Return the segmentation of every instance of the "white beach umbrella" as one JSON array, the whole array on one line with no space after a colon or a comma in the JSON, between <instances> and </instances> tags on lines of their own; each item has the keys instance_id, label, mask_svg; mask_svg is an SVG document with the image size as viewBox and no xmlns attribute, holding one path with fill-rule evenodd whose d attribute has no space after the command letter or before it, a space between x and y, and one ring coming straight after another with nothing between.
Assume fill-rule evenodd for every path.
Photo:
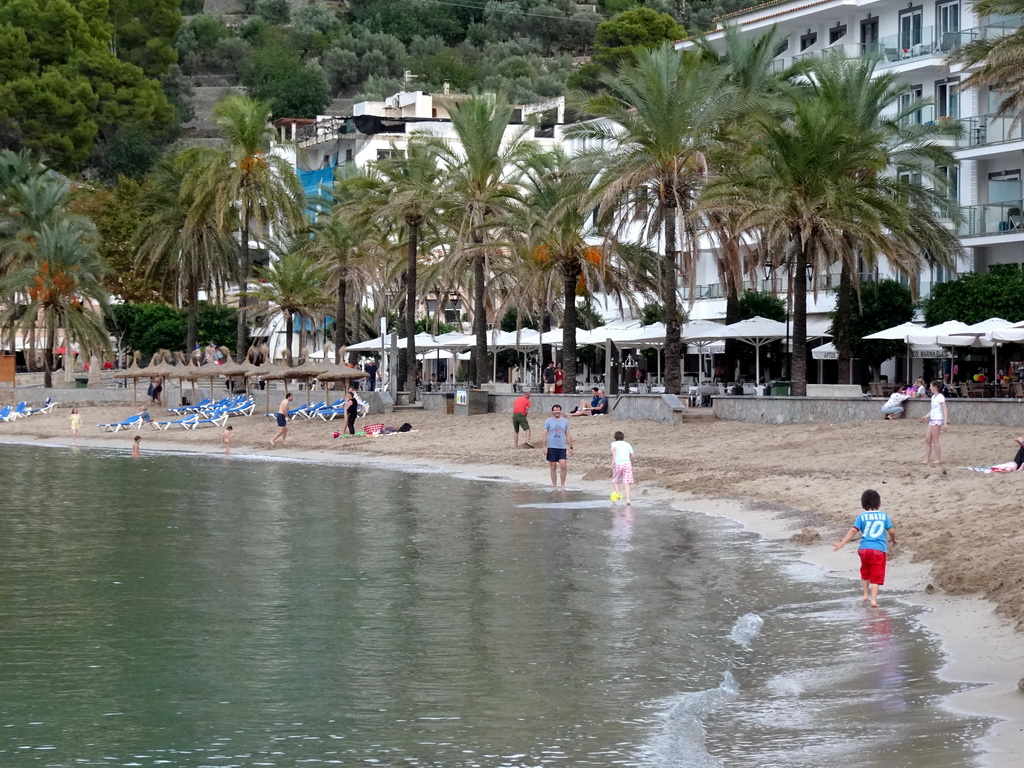
<instances>
[{"instance_id":1,"label":"white beach umbrella","mask_svg":"<svg viewBox=\"0 0 1024 768\"><path fill-rule=\"evenodd\" d=\"M951 320L932 326L918 329L917 331L908 333L907 338L908 342L915 345L932 345L939 344L943 346L953 346L949 344L942 344L939 339L967 329L968 324L955 320Z\"/></svg>"},{"instance_id":2,"label":"white beach umbrella","mask_svg":"<svg viewBox=\"0 0 1024 768\"><path fill-rule=\"evenodd\" d=\"M910 322L906 322L899 325L895 326L864 336L863 340L896 340L910 343L908 338L910 334L920 333L924 329L921 325Z\"/></svg>"},{"instance_id":3,"label":"white beach umbrella","mask_svg":"<svg viewBox=\"0 0 1024 768\"><path fill-rule=\"evenodd\" d=\"M773 341L786 337L788 330L785 323L768 319L760 316L755 317L713 329L709 328L703 333L685 335L687 341L729 339L736 339L755 346L755 361L756 381L760 383L760 351L761 347Z\"/></svg>"},{"instance_id":4,"label":"white beach umbrella","mask_svg":"<svg viewBox=\"0 0 1024 768\"><path fill-rule=\"evenodd\" d=\"M811 350L813 359L818 360L834 360L838 359L838 351L833 343L829 342L816 347Z\"/></svg>"},{"instance_id":5,"label":"white beach umbrella","mask_svg":"<svg viewBox=\"0 0 1024 768\"><path fill-rule=\"evenodd\" d=\"M1002 340L995 338L994 334L1012 328L1015 324L1001 318L993 317L970 325L965 330L957 332L943 338L941 343L945 344L947 338L957 346L986 347L993 347L993 373L998 372L998 347ZM968 339L968 344L955 343L959 339ZM1024 333L1020 336L1024 340Z\"/></svg>"}]
</instances>

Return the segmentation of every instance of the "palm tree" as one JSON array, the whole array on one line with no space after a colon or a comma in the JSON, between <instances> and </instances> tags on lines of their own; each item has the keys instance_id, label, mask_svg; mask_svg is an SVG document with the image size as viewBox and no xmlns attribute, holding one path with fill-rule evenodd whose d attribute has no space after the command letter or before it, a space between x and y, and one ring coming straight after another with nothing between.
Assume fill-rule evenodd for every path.
<instances>
[{"instance_id":1,"label":"palm tree","mask_svg":"<svg viewBox=\"0 0 1024 768\"><path fill-rule=\"evenodd\" d=\"M990 87L1000 92L1002 97L996 113L999 117L1012 115L1017 121L1024 110L1024 70L1021 53L1024 49L1024 27L1018 26L1014 31L1006 35L972 40L951 52L949 61L970 66L981 65L960 84L960 88L977 87L984 89ZM1005 16L1018 19L1024 12L1024 0L979 0L973 4L973 11L979 16Z\"/></svg>"},{"instance_id":2,"label":"palm tree","mask_svg":"<svg viewBox=\"0 0 1024 768\"><path fill-rule=\"evenodd\" d=\"M91 226L84 226L75 216L55 216L39 226L22 263L6 275L0 287L5 294L21 293L28 297L28 305L11 304L0 316L0 323L10 322L24 310L20 323L24 327L32 326L41 321L45 332L44 363L44 387L52 388L53 352L58 327L64 329L66 339L80 342L85 350L107 349L109 341L103 318L108 309L108 294L102 282L105 266L96 248L95 233Z\"/></svg>"},{"instance_id":3,"label":"palm tree","mask_svg":"<svg viewBox=\"0 0 1024 768\"><path fill-rule=\"evenodd\" d=\"M240 253L236 273L239 289L239 310L235 356L238 363L244 359L247 335L246 312L248 284L251 271L250 240L254 235L259 242L270 236L270 228L279 237L303 225L305 207L303 191L290 162L270 152L275 133L268 120L271 110L268 102L260 102L239 94L232 94L221 101L213 108L213 119L226 143L224 148L197 147L185 150L185 163L192 169L185 181L185 194L203 210L209 209L220 227L228 232L239 231Z\"/></svg>"},{"instance_id":4,"label":"palm tree","mask_svg":"<svg viewBox=\"0 0 1024 768\"><path fill-rule=\"evenodd\" d=\"M799 62L781 71L776 71L776 56L783 39L774 27L759 37L745 37L736 25L727 25L724 31L721 53L701 34L697 35L696 48L708 65L725 69L727 84L735 88L737 98L744 107L740 113L720 126L720 144L712 163L719 173L739 160L756 133L755 117L768 114L773 115L779 120L785 119L790 102L786 94L807 80L801 76L809 70L809 62ZM757 281L757 254L747 241L746 234L735 218L702 205L699 220L717 246L713 251L726 302L725 322L729 324L740 320L740 298L744 288L744 280ZM741 341L725 340L724 369L731 371Z\"/></svg>"},{"instance_id":5,"label":"palm tree","mask_svg":"<svg viewBox=\"0 0 1024 768\"><path fill-rule=\"evenodd\" d=\"M306 318L329 306L329 301L324 290L327 276L326 269L301 251L303 243L297 242L278 244L279 257L266 267L256 268L255 273L260 285L253 291L253 298L265 306L252 306L249 310L269 317L283 316L285 320L286 346L286 358L290 366L292 359L294 319L297 315L304 324Z\"/></svg>"},{"instance_id":6,"label":"palm tree","mask_svg":"<svg viewBox=\"0 0 1024 768\"><path fill-rule=\"evenodd\" d=\"M553 302L548 297L558 296L562 304L562 358L565 392L576 392L577 358L576 334L578 322L577 297L603 292L635 303L635 297L655 287L653 263L641 263L647 253L645 249L621 245L613 239L606 239L603 246L592 244L589 240L600 242L601 237L593 222L589 199L594 179L585 174L570 172L568 158L558 150L544 157L546 170L538 176L533 174L527 193L523 230L526 234L524 264L516 268L517 283L515 295L523 297L540 297L541 306L527 308L546 314L550 312Z\"/></svg>"},{"instance_id":7,"label":"palm tree","mask_svg":"<svg viewBox=\"0 0 1024 768\"><path fill-rule=\"evenodd\" d=\"M325 289L335 295L334 330L335 364L340 363L343 349L349 342L348 296L351 288L356 297L362 295L370 284L383 253L379 240L379 229L354 224L348 211L339 205L326 217L322 217L311 227L312 237L305 250L327 272Z\"/></svg>"},{"instance_id":8,"label":"palm tree","mask_svg":"<svg viewBox=\"0 0 1024 768\"><path fill-rule=\"evenodd\" d=\"M91 220L86 216L72 212L73 191L65 179L52 173L25 153L8 153L0 163L5 184L0 190L4 205L0 212L0 274L7 274L31 267L38 255L38 243L43 227L63 220L68 222L68 226L92 233L94 228ZM28 344L31 352L26 358L30 366L34 355L36 327L30 324L27 328ZM19 304L19 297L12 295L8 299L11 306ZM12 321L11 349L15 347L14 335L16 328Z\"/></svg>"},{"instance_id":9,"label":"palm tree","mask_svg":"<svg viewBox=\"0 0 1024 768\"><path fill-rule=\"evenodd\" d=\"M816 62L810 88L845 120L849 130L856 132L866 141L878 143L887 156L890 167L895 166L903 176L915 175L940 192L944 192L947 184L945 169L955 167L956 161L950 149L940 143L941 139L958 139L963 129L958 121L938 121L923 123L916 118L929 101L913 97L911 86L901 82L894 72L876 72L879 57L848 58L838 49L830 55ZM860 272L856 257L859 253L869 264L875 261L875 254L869 249L860 249L852 242L840 264L840 282L833 325L833 341L839 353L839 380L848 381L853 338L849 334L854 297L859 290ZM927 257L939 263L951 263L952 254L947 252L910 255L910 263L899 265L907 274L917 274L922 259ZM958 217L956 206L941 206L942 214L955 221ZM875 174L876 169L864 168L860 173Z\"/></svg>"},{"instance_id":10,"label":"palm tree","mask_svg":"<svg viewBox=\"0 0 1024 768\"><path fill-rule=\"evenodd\" d=\"M600 178L595 190L600 215L612 214L618 223L612 231L622 233L642 219L645 242L663 241L660 290L666 333L666 390L678 394L681 386L681 323L677 279L680 269L691 287L695 284L698 253L696 230L688 216L710 175L712 157L719 144L722 126L739 114L741 104L724 68L708 66L699 53L677 51L668 43L657 49L638 52L635 63L601 79L608 91L584 100L580 109L594 119L567 127L566 137L585 140L596 148L582 152L577 159L580 167Z\"/></svg>"},{"instance_id":11,"label":"palm tree","mask_svg":"<svg viewBox=\"0 0 1024 768\"><path fill-rule=\"evenodd\" d=\"M357 211L357 219L365 225L382 218L406 229L406 255L404 276L405 296L402 322L407 341L404 364L400 366L399 379L404 379L406 390L414 400L416 388L415 381L417 367L415 341L418 273L417 268L421 231L424 226L436 227L438 188L440 176L437 158L432 147L421 138L415 137L408 143L406 153L395 152L373 163L367 173L354 175L340 183L344 193L359 197L349 209Z\"/></svg>"},{"instance_id":12,"label":"palm tree","mask_svg":"<svg viewBox=\"0 0 1024 768\"><path fill-rule=\"evenodd\" d=\"M207 198L196 199L194 192L185 180L197 170L189 164L197 160L194 154L180 153L173 156L164 156L150 174L150 183L144 187L143 204L148 213L139 226L135 239L138 256L149 274L158 271L174 280L177 295L183 298L187 308L186 348L193 351L198 341L198 316L199 290L214 284L225 284L235 272L235 247L231 238L219 225Z\"/></svg>"},{"instance_id":13,"label":"palm tree","mask_svg":"<svg viewBox=\"0 0 1024 768\"><path fill-rule=\"evenodd\" d=\"M452 103L448 109L455 141L436 138L428 139L428 144L435 153L444 175L438 194L439 202L445 208L452 229L453 249L448 265L463 276L463 282L473 287L473 330L476 342L470 365L470 379L479 384L488 380L487 351L487 304L489 275L499 270L495 261L501 257L499 232L510 222L512 212L521 205L521 183L525 172L539 154L536 145L528 139L529 127L510 128L513 109L502 94L475 94L464 101Z\"/></svg>"},{"instance_id":14,"label":"palm tree","mask_svg":"<svg viewBox=\"0 0 1024 768\"><path fill-rule=\"evenodd\" d=\"M785 255L793 277L793 393L800 396L806 393L806 313L809 276L827 269L834 261L852 258L851 243L875 253L884 253L893 265L910 268L923 252L956 253L959 241L941 223L932 207L942 197L933 191L883 174L890 161L882 143L850 130L847 115L822 98L805 98L794 94L793 118L783 124L766 116L758 120L762 138L752 144L745 162L706 189L706 203L739 217L746 229L761 233L769 253Z\"/></svg>"}]
</instances>

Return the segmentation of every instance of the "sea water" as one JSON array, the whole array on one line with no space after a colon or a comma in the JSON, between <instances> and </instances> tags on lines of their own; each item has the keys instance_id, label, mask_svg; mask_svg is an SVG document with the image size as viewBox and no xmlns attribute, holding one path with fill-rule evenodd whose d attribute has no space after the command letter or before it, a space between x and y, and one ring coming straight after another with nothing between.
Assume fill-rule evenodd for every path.
<instances>
[{"instance_id":1,"label":"sea water","mask_svg":"<svg viewBox=\"0 0 1024 768\"><path fill-rule=\"evenodd\" d=\"M231 457L147 453L135 460L113 451L0 445L5 484L0 535L0 766L423 766L509 768L532 766L756 767L969 766L987 722L954 714L941 707L941 698L959 689L936 676L942 658L936 641L917 625L918 611L886 589L879 611L860 606L857 582L833 578L727 521L642 501L632 510L593 495L449 474Z\"/></svg>"}]
</instances>

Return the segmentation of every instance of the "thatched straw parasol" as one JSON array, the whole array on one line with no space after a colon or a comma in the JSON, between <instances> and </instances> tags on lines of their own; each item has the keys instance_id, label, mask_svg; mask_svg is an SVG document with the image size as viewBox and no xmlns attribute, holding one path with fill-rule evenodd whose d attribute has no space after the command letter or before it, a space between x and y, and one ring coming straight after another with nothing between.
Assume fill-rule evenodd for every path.
<instances>
[{"instance_id":1,"label":"thatched straw parasol","mask_svg":"<svg viewBox=\"0 0 1024 768\"><path fill-rule=\"evenodd\" d=\"M223 353L225 362L218 366L218 375L223 377L230 382L233 379L241 379L246 390L248 393L247 378L247 374L255 368L249 361L252 354L252 349L247 355L245 363L236 363L232 360L229 352L225 346L217 348Z\"/></svg>"},{"instance_id":2,"label":"thatched straw parasol","mask_svg":"<svg viewBox=\"0 0 1024 768\"><path fill-rule=\"evenodd\" d=\"M150 364L145 370L146 374L152 377L158 377L162 380L174 377L183 370L178 366L171 364L170 360L174 359L172 353L167 350L159 350L153 358ZM153 364L159 358L160 362Z\"/></svg>"},{"instance_id":3,"label":"thatched straw parasol","mask_svg":"<svg viewBox=\"0 0 1024 768\"><path fill-rule=\"evenodd\" d=\"M138 379L147 375L145 371L138 366L138 362L140 355L139 351L135 351L132 358L132 362L129 368L118 371L113 374L113 377L117 379L133 379L133 405L137 400L137 385Z\"/></svg>"},{"instance_id":4,"label":"thatched straw parasol","mask_svg":"<svg viewBox=\"0 0 1024 768\"><path fill-rule=\"evenodd\" d=\"M282 366L270 363L266 363L260 366L256 367L246 374L247 378L259 381L282 380L286 378L285 373L289 370ZM269 413L270 401L270 391L267 387L267 407Z\"/></svg>"},{"instance_id":5,"label":"thatched straw parasol","mask_svg":"<svg viewBox=\"0 0 1024 768\"><path fill-rule=\"evenodd\" d=\"M186 355L182 352L174 353L179 361L168 376L179 380L179 399L183 401L183 390L184 380L191 381L192 397L193 404L195 401L195 382L202 374L197 366L185 363Z\"/></svg>"},{"instance_id":6,"label":"thatched straw parasol","mask_svg":"<svg viewBox=\"0 0 1024 768\"><path fill-rule=\"evenodd\" d=\"M311 401L311 397L309 385L312 379L318 378L323 373L333 366L328 363L307 358L302 365L289 367L285 369L284 379L302 379L307 385L307 406Z\"/></svg>"},{"instance_id":7,"label":"thatched straw parasol","mask_svg":"<svg viewBox=\"0 0 1024 768\"><path fill-rule=\"evenodd\" d=\"M369 374L363 371L343 365L337 366L332 365L323 373L317 377L320 382L337 382L342 381L346 382L362 378L369 378Z\"/></svg>"}]
</instances>

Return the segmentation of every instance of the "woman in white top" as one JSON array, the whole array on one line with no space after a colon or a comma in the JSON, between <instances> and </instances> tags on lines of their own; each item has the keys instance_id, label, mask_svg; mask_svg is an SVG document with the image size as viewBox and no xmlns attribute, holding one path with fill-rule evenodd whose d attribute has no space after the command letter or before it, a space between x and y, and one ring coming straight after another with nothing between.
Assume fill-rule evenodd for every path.
<instances>
[{"instance_id":1,"label":"woman in white top","mask_svg":"<svg viewBox=\"0 0 1024 768\"><path fill-rule=\"evenodd\" d=\"M935 464L941 463L940 433L944 430L948 430L948 409L945 398L941 393L943 384L937 380L931 383L930 388L932 394L930 411L927 416L922 417L922 421L928 420L928 430L924 439L926 452L922 464L928 464L934 448Z\"/></svg>"},{"instance_id":2,"label":"woman in white top","mask_svg":"<svg viewBox=\"0 0 1024 768\"><path fill-rule=\"evenodd\" d=\"M884 419L889 420L902 417L905 413L904 402L912 396L905 393L902 384L896 386L896 388L885 404L881 407L881 411L884 415Z\"/></svg>"}]
</instances>

